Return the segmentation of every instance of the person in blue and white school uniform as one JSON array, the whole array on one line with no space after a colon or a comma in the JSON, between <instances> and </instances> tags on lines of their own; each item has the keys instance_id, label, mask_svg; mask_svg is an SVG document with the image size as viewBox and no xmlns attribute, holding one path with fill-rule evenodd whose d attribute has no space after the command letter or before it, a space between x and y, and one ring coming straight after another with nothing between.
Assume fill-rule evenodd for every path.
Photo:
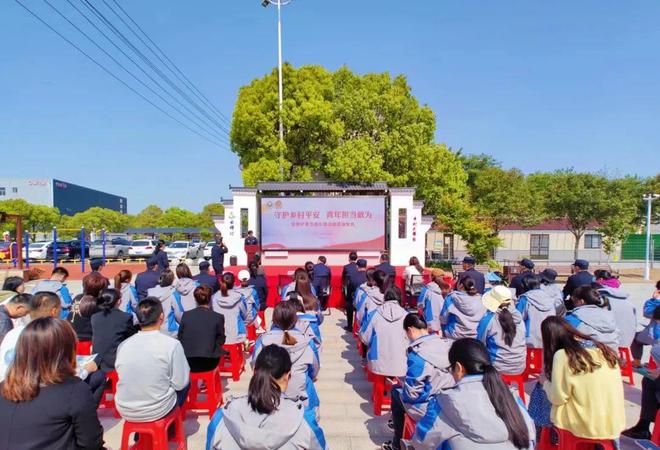
<instances>
[{"instance_id":1,"label":"person in blue and white school uniform","mask_svg":"<svg viewBox=\"0 0 660 450\"><path fill-rule=\"evenodd\" d=\"M430 332L441 333L441 319L440 315L444 302L445 296L449 294L451 288L449 284L443 279L444 271L433 268L431 275L432 281L423 288L419 296L418 307L420 312L423 316L428 325Z\"/></svg>"},{"instance_id":2,"label":"person in blue and white school uniform","mask_svg":"<svg viewBox=\"0 0 660 450\"><path fill-rule=\"evenodd\" d=\"M446 297L441 313L441 323L444 336L453 339L458 339L468 337L475 338L477 335L477 329L479 322L484 315L486 311L481 298L474 281L469 277L463 277L457 282L456 289Z\"/></svg>"},{"instance_id":3,"label":"person in blue and white school uniform","mask_svg":"<svg viewBox=\"0 0 660 450\"><path fill-rule=\"evenodd\" d=\"M448 354L451 369L456 385L452 388L444 390L433 397L429 403L426 414L417 424L411 443L412 448L419 450L434 450L439 449L468 450L487 449L498 450L535 449L535 431L534 424L523 404L512 394L490 361L488 353L484 345L476 339L464 338L454 342Z\"/></svg>"},{"instance_id":4,"label":"person in blue and white school uniform","mask_svg":"<svg viewBox=\"0 0 660 450\"><path fill-rule=\"evenodd\" d=\"M527 346L534 348L542 348L541 327L543 320L549 316L559 315L564 309L563 301L558 297L554 296L547 290L542 288L542 284L540 278L533 274L524 278L522 284L522 293L517 302L516 308L522 316L526 329L526 334Z\"/></svg>"},{"instance_id":5,"label":"person in blue and white school uniform","mask_svg":"<svg viewBox=\"0 0 660 450\"><path fill-rule=\"evenodd\" d=\"M327 450L324 434L318 423L313 411L305 408L299 398L292 398L285 394L289 389L293 366L289 353L282 347L271 344L262 349L254 364L254 373L250 381L247 395L229 400L222 408L217 410L210 422L207 431L206 450L244 450L267 449L294 450L300 449L317 450Z\"/></svg>"},{"instance_id":6,"label":"person in blue and white school uniform","mask_svg":"<svg viewBox=\"0 0 660 450\"><path fill-rule=\"evenodd\" d=\"M486 345L492 364L499 372L509 375L517 375L524 372L526 365L526 355L527 351L525 335L525 328L521 314L514 308L511 290L504 285L494 287L483 295L482 300L487 311L479 324L477 332L477 339Z\"/></svg>"},{"instance_id":7,"label":"person in blue and white school uniform","mask_svg":"<svg viewBox=\"0 0 660 450\"><path fill-rule=\"evenodd\" d=\"M247 336L246 322L248 314L244 297L238 292L233 289L235 281L234 275L230 272L227 272L222 275L220 282L220 290L212 296L211 305L211 309L216 312L223 315L225 319L224 323L225 329L225 344L234 344L243 343Z\"/></svg>"},{"instance_id":8,"label":"person in blue and white school uniform","mask_svg":"<svg viewBox=\"0 0 660 450\"><path fill-rule=\"evenodd\" d=\"M619 332L614 314L610 309L607 299L602 297L597 290L587 285L576 288L572 293L571 298L576 307L567 314L566 319L572 326L582 333L608 346L618 355L619 341Z\"/></svg>"},{"instance_id":9,"label":"person in blue and white school uniform","mask_svg":"<svg viewBox=\"0 0 660 450\"><path fill-rule=\"evenodd\" d=\"M428 403L432 396L454 385L454 380L449 370L448 352L453 342L434 334L429 334L428 325L421 315L414 313L410 313L405 318L403 324L410 343L407 352L407 371L401 388L392 389L391 406L392 415L391 426L394 432L393 440L385 443L380 447L384 450L399 450L403 431L406 413L414 421L418 421L425 415Z\"/></svg>"}]
</instances>

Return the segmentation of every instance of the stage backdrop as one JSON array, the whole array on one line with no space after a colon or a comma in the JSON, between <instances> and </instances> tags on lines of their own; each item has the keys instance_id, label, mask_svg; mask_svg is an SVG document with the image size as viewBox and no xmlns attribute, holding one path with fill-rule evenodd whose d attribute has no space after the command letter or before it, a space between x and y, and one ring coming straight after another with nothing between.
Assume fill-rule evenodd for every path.
<instances>
[{"instance_id":1,"label":"stage backdrop","mask_svg":"<svg viewBox=\"0 0 660 450\"><path fill-rule=\"evenodd\" d=\"M281 249L300 250L321 249L336 250L385 250L385 197L369 196L354 196L352 197L278 197L261 199L261 221L260 228L262 249L269 250Z\"/></svg>"}]
</instances>

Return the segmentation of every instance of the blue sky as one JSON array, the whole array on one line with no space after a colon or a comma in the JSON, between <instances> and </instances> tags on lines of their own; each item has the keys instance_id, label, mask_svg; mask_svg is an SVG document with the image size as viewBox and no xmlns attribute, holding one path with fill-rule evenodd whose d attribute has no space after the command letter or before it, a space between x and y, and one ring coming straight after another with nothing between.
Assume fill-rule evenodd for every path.
<instances>
[{"instance_id":1,"label":"blue sky","mask_svg":"<svg viewBox=\"0 0 660 450\"><path fill-rule=\"evenodd\" d=\"M518 167L526 172L569 167L585 171L605 170L614 175L633 174L645 176L657 173L660 166L660 27L660 1L623 2L611 0L551 1L457 1L296 0L284 9L284 59L295 65L319 64L333 70L344 64L358 72L386 71L407 76L415 95L434 110L437 120L437 140L470 153L490 153L506 167ZM127 196L130 213L151 203L194 209L228 195L228 185L241 185L238 160L230 151L217 148L172 121L90 63L11 0L0 4L0 150L5 171L23 177L53 177ZM276 10L261 8L259 0L118 1L215 104L230 117L239 87L271 70L276 63ZM40 0L22 0L94 55L100 54ZM83 19L62 0L51 0L80 25Z\"/></svg>"}]
</instances>

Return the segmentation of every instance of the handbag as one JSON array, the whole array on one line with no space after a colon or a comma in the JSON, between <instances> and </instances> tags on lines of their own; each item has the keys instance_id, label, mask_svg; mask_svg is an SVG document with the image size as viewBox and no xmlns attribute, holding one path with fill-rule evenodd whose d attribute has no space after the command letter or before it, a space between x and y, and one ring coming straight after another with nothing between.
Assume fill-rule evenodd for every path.
<instances>
[{"instance_id":1,"label":"handbag","mask_svg":"<svg viewBox=\"0 0 660 450\"><path fill-rule=\"evenodd\" d=\"M552 405L548 399L547 395L543 388L543 385L538 381L530 395L528 410L528 412L537 427L552 427L550 416Z\"/></svg>"}]
</instances>

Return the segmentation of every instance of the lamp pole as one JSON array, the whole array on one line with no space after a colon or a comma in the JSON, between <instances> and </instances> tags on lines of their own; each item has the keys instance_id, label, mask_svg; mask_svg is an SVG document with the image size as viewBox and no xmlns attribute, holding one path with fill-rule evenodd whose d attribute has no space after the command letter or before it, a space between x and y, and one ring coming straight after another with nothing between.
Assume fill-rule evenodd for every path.
<instances>
[{"instance_id":1,"label":"lamp pole","mask_svg":"<svg viewBox=\"0 0 660 450\"><path fill-rule=\"evenodd\" d=\"M284 140L284 132L282 115L283 107L283 85L282 62L282 27L281 10L282 6L289 4L292 0L262 0L262 6L266 7L270 4L277 6L278 26L278 74L279 114L279 129L280 151L280 161L279 163L280 173L283 177L283 165L282 144Z\"/></svg>"},{"instance_id":2,"label":"lamp pole","mask_svg":"<svg viewBox=\"0 0 660 450\"><path fill-rule=\"evenodd\" d=\"M653 249L651 247L651 224L652 202L660 196L659 194L652 193L648 193L643 196L643 200L647 201L647 212L646 235L646 244L645 261L644 280L650 280L650 263Z\"/></svg>"}]
</instances>

